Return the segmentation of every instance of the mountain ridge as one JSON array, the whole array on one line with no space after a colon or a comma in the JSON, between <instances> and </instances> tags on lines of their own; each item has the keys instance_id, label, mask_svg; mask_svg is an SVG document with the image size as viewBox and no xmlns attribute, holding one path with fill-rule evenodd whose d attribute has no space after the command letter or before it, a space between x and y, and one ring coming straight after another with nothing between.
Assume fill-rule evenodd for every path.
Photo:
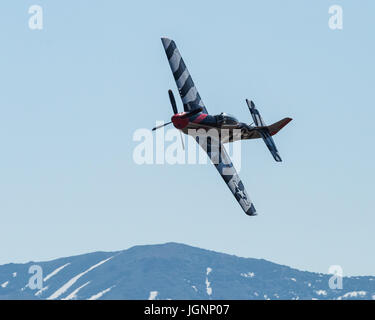
<instances>
[{"instance_id":1,"label":"mountain ridge","mask_svg":"<svg viewBox=\"0 0 375 320\"><path fill-rule=\"evenodd\" d=\"M202 299L375 299L375 276L343 277L343 289L329 289L329 280L333 275L299 270L262 259L245 258L173 242L168 242L163 244L145 245L137 245L125 250L109 252L99 251L46 261L32 261L21 264L10 263L0 266L0 299L94 299ZM32 276L29 271L30 266L39 266L42 271L42 288L32 289L28 284Z\"/></svg>"}]
</instances>

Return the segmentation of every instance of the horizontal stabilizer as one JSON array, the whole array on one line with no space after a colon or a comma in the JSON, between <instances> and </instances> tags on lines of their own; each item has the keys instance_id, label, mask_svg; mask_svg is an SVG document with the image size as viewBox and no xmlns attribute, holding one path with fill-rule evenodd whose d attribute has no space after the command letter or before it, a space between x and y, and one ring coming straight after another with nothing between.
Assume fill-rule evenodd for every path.
<instances>
[{"instance_id":1,"label":"horizontal stabilizer","mask_svg":"<svg viewBox=\"0 0 375 320\"><path fill-rule=\"evenodd\" d=\"M275 161L280 162L282 161L273 139L269 133L265 130L264 129L259 131L267 147L271 153L275 160Z\"/></svg>"},{"instance_id":2,"label":"horizontal stabilizer","mask_svg":"<svg viewBox=\"0 0 375 320\"><path fill-rule=\"evenodd\" d=\"M248 106L250 112L254 122L256 126L265 126L265 124L261 116L260 115L259 111L257 110L253 101L248 101L250 100L246 99L246 102Z\"/></svg>"},{"instance_id":3,"label":"horizontal stabilizer","mask_svg":"<svg viewBox=\"0 0 375 320\"><path fill-rule=\"evenodd\" d=\"M285 118L269 126L263 127L259 127L259 132L261 135L267 147L271 153L275 160L275 161L280 162L282 161L273 139L272 136L276 134L278 132L292 120L291 118Z\"/></svg>"},{"instance_id":4,"label":"horizontal stabilizer","mask_svg":"<svg viewBox=\"0 0 375 320\"><path fill-rule=\"evenodd\" d=\"M292 120L291 118L285 118L269 126L266 125L261 116L253 101L246 100L247 104L252 117L254 121L255 127L257 131L260 135L274 158L276 162L281 162L282 160L277 149L272 136L278 132Z\"/></svg>"}]
</instances>

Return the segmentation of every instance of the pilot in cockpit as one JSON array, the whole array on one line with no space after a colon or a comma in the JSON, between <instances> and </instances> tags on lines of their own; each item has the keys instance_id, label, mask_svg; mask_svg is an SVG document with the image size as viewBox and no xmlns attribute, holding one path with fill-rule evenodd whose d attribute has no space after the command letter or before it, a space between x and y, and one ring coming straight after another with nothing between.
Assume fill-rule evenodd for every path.
<instances>
[{"instance_id":1,"label":"pilot in cockpit","mask_svg":"<svg viewBox=\"0 0 375 320\"><path fill-rule=\"evenodd\" d=\"M240 123L239 122L234 116L222 112L221 114L215 116L217 123L220 126L226 126L231 127L236 126Z\"/></svg>"}]
</instances>

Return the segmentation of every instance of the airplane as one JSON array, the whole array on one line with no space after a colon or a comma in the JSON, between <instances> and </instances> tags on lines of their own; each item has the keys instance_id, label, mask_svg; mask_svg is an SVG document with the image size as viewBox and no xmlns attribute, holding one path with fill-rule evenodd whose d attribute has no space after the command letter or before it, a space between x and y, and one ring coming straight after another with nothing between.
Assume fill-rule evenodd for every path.
<instances>
[{"instance_id":1,"label":"airplane","mask_svg":"<svg viewBox=\"0 0 375 320\"><path fill-rule=\"evenodd\" d=\"M258 215L256 210L248 195L240 178L233 165L229 156L222 144L239 140L256 139L262 138L277 163L282 161L272 137L277 133L293 119L285 118L267 127L253 101L246 100L250 113L253 119L253 123L249 125L238 121L235 117L225 113L221 113L217 115L209 115L189 72L174 41L164 36L161 40L183 104L184 112L178 112L176 102L172 90L168 91L173 113L171 121L156 127L152 129L153 131L172 123L175 128L186 134L190 133L192 129L198 130L203 128L206 132L211 129L215 129L220 133L213 139L206 139L206 143L200 143L199 137L194 136L200 146L205 150L214 165L233 194L245 213L250 216ZM223 129L227 129L228 135L221 134Z\"/></svg>"}]
</instances>

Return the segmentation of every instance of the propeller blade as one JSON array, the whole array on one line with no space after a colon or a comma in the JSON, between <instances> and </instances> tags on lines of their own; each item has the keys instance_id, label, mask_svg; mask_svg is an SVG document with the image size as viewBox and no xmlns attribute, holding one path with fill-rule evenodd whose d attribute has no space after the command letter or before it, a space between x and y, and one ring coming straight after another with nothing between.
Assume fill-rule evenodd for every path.
<instances>
[{"instance_id":1,"label":"propeller blade","mask_svg":"<svg viewBox=\"0 0 375 320\"><path fill-rule=\"evenodd\" d=\"M184 151L185 149L183 138L181 131L182 130L179 130L181 139L182 147Z\"/></svg>"},{"instance_id":2,"label":"propeller blade","mask_svg":"<svg viewBox=\"0 0 375 320\"><path fill-rule=\"evenodd\" d=\"M203 111L203 108L201 107L199 108L198 108L189 112L186 114L180 117L183 119L188 118L194 115Z\"/></svg>"},{"instance_id":3,"label":"propeller blade","mask_svg":"<svg viewBox=\"0 0 375 320\"><path fill-rule=\"evenodd\" d=\"M172 107L174 114L177 114L178 112L177 106L176 103L173 93L173 91L172 90L168 90L169 97Z\"/></svg>"},{"instance_id":4,"label":"propeller blade","mask_svg":"<svg viewBox=\"0 0 375 320\"><path fill-rule=\"evenodd\" d=\"M166 123L153 128L152 131L154 131L158 129L163 127L172 123L172 121Z\"/></svg>"}]
</instances>

